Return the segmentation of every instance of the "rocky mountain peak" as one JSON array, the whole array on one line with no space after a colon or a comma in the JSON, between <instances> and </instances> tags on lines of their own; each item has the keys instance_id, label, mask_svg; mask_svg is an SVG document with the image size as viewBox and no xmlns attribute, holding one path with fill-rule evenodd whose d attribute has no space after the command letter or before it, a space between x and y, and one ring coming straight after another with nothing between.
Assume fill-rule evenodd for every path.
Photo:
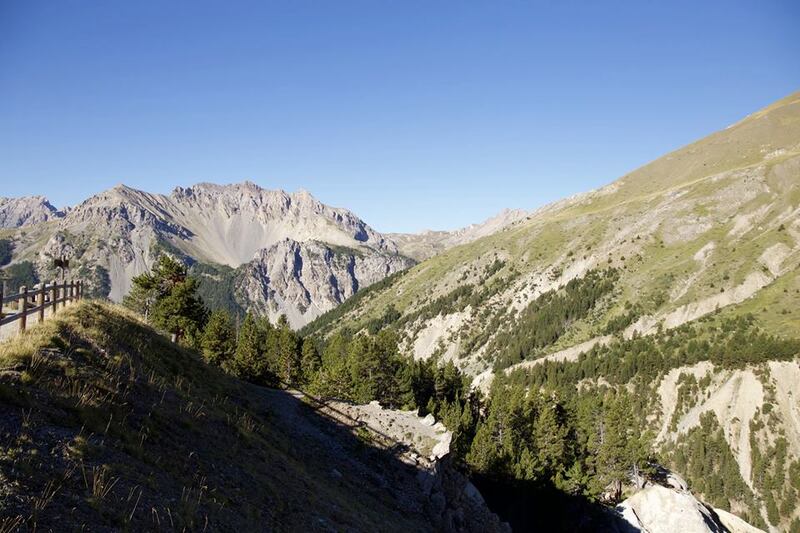
<instances>
[{"instance_id":1,"label":"rocky mountain peak","mask_svg":"<svg viewBox=\"0 0 800 533\"><path fill-rule=\"evenodd\" d=\"M53 219L62 217L63 213L50 204L46 197L42 196L29 196L25 197L13 198L0 197L0 228L14 228L46 221Z\"/></svg>"},{"instance_id":2,"label":"rocky mountain peak","mask_svg":"<svg viewBox=\"0 0 800 533\"><path fill-rule=\"evenodd\" d=\"M239 270L239 295L244 307L257 309L272 317L285 313L298 327L338 304L358 290L414 263L399 254L395 243L373 229L349 210L325 205L305 190L289 193L281 189L271 190L247 181L233 184L201 183L187 187L177 187L168 195L151 193L120 184L92 196L65 213L58 212L41 196L0 202L0 225L14 227L59 217L58 225L33 233L18 249L32 251L23 259L32 259L45 271L54 256L67 255L74 258L77 266L88 266L101 277L98 282L109 288L104 292L117 302L128 292L133 277L147 270L157 256L165 250L194 262L227 266ZM82 257L75 257L75 250L80 250Z\"/></svg>"}]
</instances>

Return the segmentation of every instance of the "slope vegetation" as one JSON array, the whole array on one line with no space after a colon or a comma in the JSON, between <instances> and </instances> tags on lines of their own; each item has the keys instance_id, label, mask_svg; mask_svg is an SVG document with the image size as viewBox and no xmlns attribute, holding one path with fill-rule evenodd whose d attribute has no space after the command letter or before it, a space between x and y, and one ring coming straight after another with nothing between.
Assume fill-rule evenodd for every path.
<instances>
[{"instance_id":1,"label":"slope vegetation","mask_svg":"<svg viewBox=\"0 0 800 533\"><path fill-rule=\"evenodd\" d=\"M435 487L435 474L405 463L385 449L376 448L311 409L288 392L268 390L245 384L200 361L196 354L176 347L128 312L111 305L83 301L16 340L0 345L0 473L3 483L0 499L0 530L53 530L88 527L95 531L134 530L428 531L444 528L445 507L429 506L429 495L419 490L420 479Z\"/></svg>"},{"instance_id":2,"label":"slope vegetation","mask_svg":"<svg viewBox=\"0 0 800 533\"><path fill-rule=\"evenodd\" d=\"M794 507L800 478L791 473L800 459L792 438L797 432L797 399L789 396L784 382L796 373L796 344L790 339L800 338L800 123L800 94L794 94L719 132L669 154L600 189L548 205L496 233L450 249L361 294L358 299L307 326L303 332L326 337L337 331L397 329L405 352L414 358L453 362L487 392L496 375L539 387L579 390L625 389L637 393L643 432L653 430L655 449L680 470L690 469L689 481L721 508L747 514L751 521L776 530L800 526L800 512ZM702 468L687 455L690 447L707 441L719 444ZM738 498L702 481L712 478L745 488ZM700 384L676 396L675 389L682 374L692 375ZM641 348L660 354L660 359L637 358ZM672 353L678 338L691 353ZM778 457L777 468L767 467L767 457ZM725 337L738 327L743 337Z\"/></svg>"}]
</instances>

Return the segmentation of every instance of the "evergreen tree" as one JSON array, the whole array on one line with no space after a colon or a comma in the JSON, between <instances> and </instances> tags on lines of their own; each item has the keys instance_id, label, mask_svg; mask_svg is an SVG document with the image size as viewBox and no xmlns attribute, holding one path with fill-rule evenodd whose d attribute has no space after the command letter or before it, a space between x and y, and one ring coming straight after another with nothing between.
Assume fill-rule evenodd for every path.
<instances>
[{"instance_id":1,"label":"evergreen tree","mask_svg":"<svg viewBox=\"0 0 800 533\"><path fill-rule=\"evenodd\" d=\"M321 354L322 366L310 386L311 391L323 397L347 400L352 400L353 396L352 389L352 383L348 361L349 341L346 335L338 332L330 337Z\"/></svg>"},{"instance_id":2,"label":"evergreen tree","mask_svg":"<svg viewBox=\"0 0 800 533\"><path fill-rule=\"evenodd\" d=\"M201 342L202 353L206 361L216 365L223 366L230 362L234 355L236 350L236 333L230 316L225 310L219 310L211 313L202 335Z\"/></svg>"},{"instance_id":3,"label":"evergreen tree","mask_svg":"<svg viewBox=\"0 0 800 533\"><path fill-rule=\"evenodd\" d=\"M157 327L165 330L172 334L175 340L188 339L192 345L199 342L199 335L207 319L207 311L202 301L197 295L197 280L187 276L187 266L167 255L161 255L150 271L133 278L132 288L123 300L123 304L145 316L147 320Z\"/></svg>"},{"instance_id":4,"label":"evergreen tree","mask_svg":"<svg viewBox=\"0 0 800 533\"><path fill-rule=\"evenodd\" d=\"M14 247L13 241L6 239L0 239L0 266L5 266L11 261L13 253Z\"/></svg>"},{"instance_id":5,"label":"evergreen tree","mask_svg":"<svg viewBox=\"0 0 800 533\"><path fill-rule=\"evenodd\" d=\"M285 315L280 315L275 329L276 341L276 346L275 361L278 366L272 370L285 384L293 384L298 380L301 374L301 362L300 345L297 336L291 328Z\"/></svg>"},{"instance_id":6,"label":"evergreen tree","mask_svg":"<svg viewBox=\"0 0 800 533\"><path fill-rule=\"evenodd\" d=\"M6 288L9 294L17 293L22 285L32 288L36 284L40 282L34 264L29 261L22 261L10 265L2 270L2 274L6 282Z\"/></svg>"},{"instance_id":7,"label":"evergreen tree","mask_svg":"<svg viewBox=\"0 0 800 533\"><path fill-rule=\"evenodd\" d=\"M234 356L233 365L236 374L243 379L258 383L269 383L273 381L270 376L267 360L263 355L265 344L265 333L258 320L251 314L247 313L239 331L239 339Z\"/></svg>"},{"instance_id":8,"label":"evergreen tree","mask_svg":"<svg viewBox=\"0 0 800 533\"><path fill-rule=\"evenodd\" d=\"M645 448L635 431L633 421L633 416L629 398L625 393L621 392L613 395L609 393L606 400L602 423L601 437L596 456L597 480L603 488L611 486L612 490L612 498L618 502L621 497L623 484L629 480L631 475L644 461L643 451Z\"/></svg>"},{"instance_id":9,"label":"evergreen tree","mask_svg":"<svg viewBox=\"0 0 800 533\"><path fill-rule=\"evenodd\" d=\"M542 402L533 426L533 434L538 460L549 477L554 478L563 474L568 460L568 437L567 428L562 422L562 409L555 400Z\"/></svg>"},{"instance_id":10,"label":"evergreen tree","mask_svg":"<svg viewBox=\"0 0 800 533\"><path fill-rule=\"evenodd\" d=\"M196 346L199 340L199 336L207 319L208 312L204 304L196 295L197 283L194 278L187 278L174 284L166 295L157 300L152 310L151 321L155 326L171 333L175 341L187 340L191 345Z\"/></svg>"},{"instance_id":11,"label":"evergreen tree","mask_svg":"<svg viewBox=\"0 0 800 533\"><path fill-rule=\"evenodd\" d=\"M321 358L314 342L309 338L305 338L302 343L301 367L301 371L304 381L308 382L312 381L318 372L322 364Z\"/></svg>"}]
</instances>

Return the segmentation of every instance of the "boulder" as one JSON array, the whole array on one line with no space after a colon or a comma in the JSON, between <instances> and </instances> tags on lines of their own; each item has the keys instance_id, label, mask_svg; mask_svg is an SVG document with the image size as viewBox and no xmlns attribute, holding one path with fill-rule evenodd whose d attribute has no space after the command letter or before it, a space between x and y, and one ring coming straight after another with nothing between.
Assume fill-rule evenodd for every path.
<instances>
[{"instance_id":1,"label":"boulder","mask_svg":"<svg viewBox=\"0 0 800 533\"><path fill-rule=\"evenodd\" d=\"M754 533L759 531L742 520L727 513L732 519L723 521L718 512L696 499L691 492L655 484L648 486L622 502L617 508L622 520L637 531L645 531L649 533L721 533L731 531L740 531L744 533ZM728 524L740 526L733 529Z\"/></svg>"}]
</instances>

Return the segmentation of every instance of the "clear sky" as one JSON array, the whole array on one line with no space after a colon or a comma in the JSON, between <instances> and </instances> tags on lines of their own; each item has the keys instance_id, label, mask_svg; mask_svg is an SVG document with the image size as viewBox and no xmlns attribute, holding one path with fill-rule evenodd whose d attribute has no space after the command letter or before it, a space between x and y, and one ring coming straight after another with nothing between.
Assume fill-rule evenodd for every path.
<instances>
[{"instance_id":1,"label":"clear sky","mask_svg":"<svg viewBox=\"0 0 800 533\"><path fill-rule=\"evenodd\" d=\"M325 203L349 208L381 232L455 228L487 218L504 207L533 208L552 200L602 185L664 153L728 125L759 108L800 89L800 1L550 1L283 1L279 2L59 0L0 0L0 196L44 194L57 206L70 205L120 182L156 193L202 181L225 183L248 179L268 188L307 189Z\"/></svg>"}]
</instances>

